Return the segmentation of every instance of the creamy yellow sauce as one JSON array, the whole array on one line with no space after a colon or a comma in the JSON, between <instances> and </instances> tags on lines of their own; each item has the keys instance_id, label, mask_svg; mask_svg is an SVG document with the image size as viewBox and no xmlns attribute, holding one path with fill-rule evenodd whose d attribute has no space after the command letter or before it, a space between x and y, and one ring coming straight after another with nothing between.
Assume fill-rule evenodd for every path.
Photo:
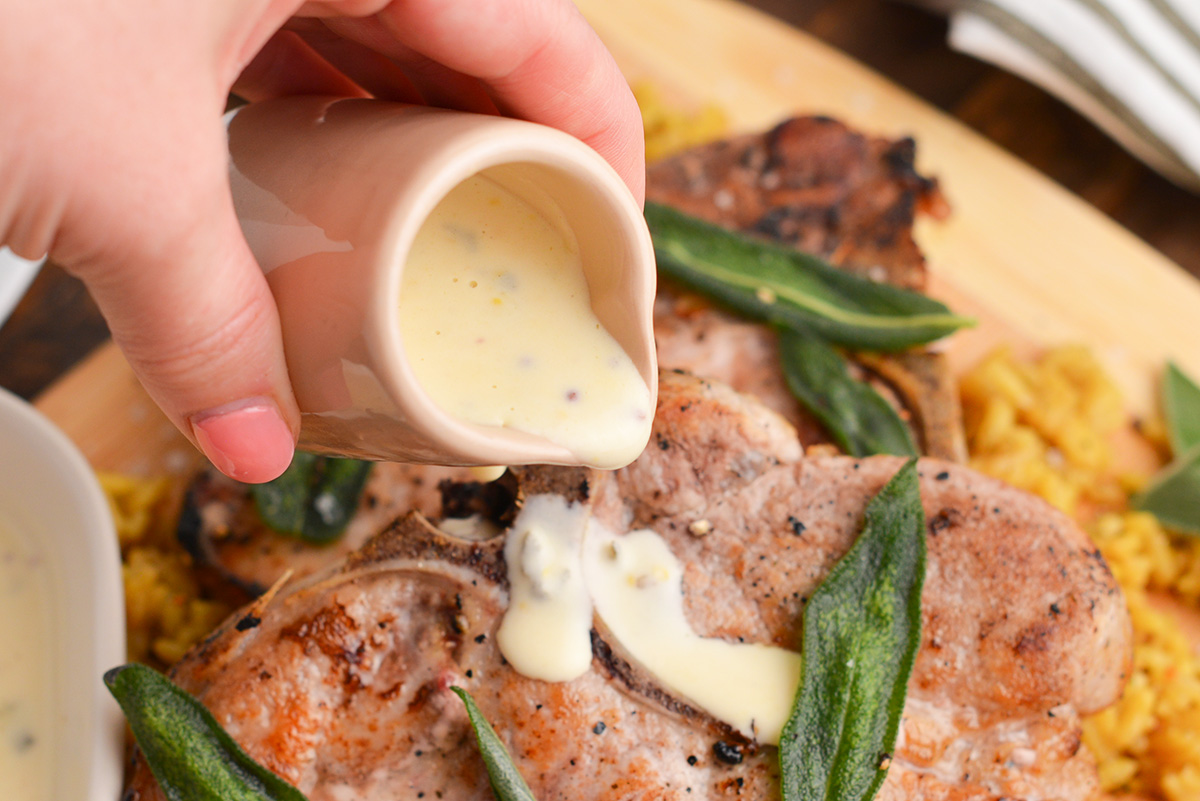
<instances>
[{"instance_id":1,"label":"creamy yellow sauce","mask_svg":"<svg viewBox=\"0 0 1200 801\"><path fill-rule=\"evenodd\" d=\"M684 616L681 564L658 533L642 529L620 536L593 524L587 534L584 555L585 580L597 614L623 648L669 691L688 700L758 742L777 744L798 689L802 662L799 653L766 644L729 642L697 635Z\"/></svg>"},{"instance_id":2,"label":"creamy yellow sauce","mask_svg":"<svg viewBox=\"0 0 1200 801\"><path fill-rule=\"evenodd\" d=\"M688 623L683 608L682 567L660 535L645 529L618 536L590 518L584 505L570 505L560 496L540 495L529 498L510 531L504 548L512 596L498 635L498 643L506 659L522 674L549 681L567 681L585 673L592 660L590 636L593 614L600 618L622 648L666 689L762 743L777 744L800 682L801 655L770 645L731 642L698 636Z\"/></svg>"},{"instance_id":3,"label":"creamy yellow sauce","mask_svg":"<svg viewBox=\"0 0 1200 801\"><path fill-rule=\"evenodd\" d=\"M45 560L0 519L0 644L0 748L0 799L21 799L25 801L50 801L53 794L54 758L54 707L52 693L55 663L51 633L53 629L50 577Z\"/></svg>"},{"instance_id":4,"label":"creamy yellow sauce","mask_svg":"<svg viewBox=\"0 0 1200 801\"><path fill-rule=\"evenodd\" d=\"M418 232L404 266L399 304L401 334L407 358L420 385L436 404L458 420L480 425L506 427L542 437L569 449L582 463L597 467L620 467L638 456L648 439L653 409L649 390L629 356L592 312L580 254L570 230L547 219L522 199L490 179L478 174L454 188L437 206Z\"/></svg>"},{"instance_id":5,"label":"creamy yellow sauce","mask_svg":"<svg viewBox=\"0 0 1200 801\"><path fill-rule=\"evenodd\" d=\"M569 504L560 496L536 495L527 499L507 535L505 555L510 585L509 605L497 634L497 643L503 655L517 671L527 676L547 681L568 681L586 673L592 661L591 639L592 603L584 583L581 558L584 532L588 519L587 508L581 504Z\"/></svg>"}]
</instances>

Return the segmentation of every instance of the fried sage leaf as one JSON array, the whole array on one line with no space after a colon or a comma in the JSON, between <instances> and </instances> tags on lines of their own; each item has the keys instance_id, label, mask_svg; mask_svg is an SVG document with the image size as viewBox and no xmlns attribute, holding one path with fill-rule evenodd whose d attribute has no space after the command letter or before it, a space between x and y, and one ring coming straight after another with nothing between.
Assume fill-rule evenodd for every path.
<instances>
[{"instance_id":1,"label":"fried sage leaf","mask_svg":"<svg viewBox=\"0 0 1200 801\"><path fill-rule=\"evenodd\" d=\"M221 727L205 707L158 672L140 664L130 664L109 670L104 677L105 683L123 710L139 747L164 794L171 801L307 801L300 791L252 759Z\"/></svg>"},{"instance_id":2,"label":"fried sage leaf","mask_svg":"<svg viewBox=\"0 0 1200 801\"><path fill-rule=\"evenodd\" d=\"M819 257L754 239L695 218L667 206L647 202L645 212L661 272L751 318L808 330L835 344L859 349L883 351L904 349L936 340L974 322L970 319L952 314L945 305L921 294L862 278L834 267Z\"/></svg>"},{"instance_id":3,"label":"fried sage leaf","mask_svg":"<svg viewBox=\"0 0 1200 801\"><path fill-rule=\"evenodd\" d=\"M1171 447L1177 458L1200 443L1200 387L1193 381L1175 364L1169 362L1164 372L1161 389L1163 409Z\"/></svg>"},{"instance_id":4,"label":"fried sage leaf","mask_svg":"<svg viewBox=\"0 0 1200 801\"><path fill-rule=\"evenodd\" d=\"M852 377L842 356L824 341L805 332L786 329L779 329L779 341L782 367L789 390L825 427L838 445L848 454L857 457L879 454L917 456L918 452L910 431L895 409L870 385Z\"/></svg>"},{"instance_id":5,"label":"fried sage leaf","mask_svg":"<svg viewBox=\"0 0 1200 801\"><path fill-rule=\"evenodd\" d=\"M361 493L371 470L371 462L321 456L297 451L290 466L282 475L270 482L250 486L259 516L266 525L278 532L316 543L328 543L340 537L356 511Z\"/></svg>"},{"instance_id":6,"label":"fried sage leaf","mask_svg":"<svg viewBox=\"0 0 1200 801\"><path fill-rule=\"evenodd\" d=\"M1164 469L1154 476L1148 485L1131 499L1131 505L1136 509L1152 513L1164 526L1184 533L1200 535L1200 387L1174 363L1168 363L1164 372L1161 388L1161 399L1168 435L1174 458Z\"/></svg>"},{"instance_id":7,"label":"fried sage leaf","mask_svg":"<svg viewBox=\"0 0 1200 801\"><path fill-rule=\"evenodd\" d=\"M1133 508L1153 514L1165 527L1181 532L1200 536L1200 443L1179 455L1165 468L1153 478L1149 484L1130 500Z\"/></svg>"},{"instance_id":8,"label":"fried sage leaf","mask_svg":"<svg viewBox=\"0 0 1200 801\"><path fill-rule=\"evenodd\" d=\"M460 697L466 707L469 719L475 734L479 750L484 761L493 791L498 801L535 801L535 798L514 764L507 750L493 728L480 711L470 695L460 687L455 686L450 688Z\"/></svg>"},{"instance_id":9,"label":"fried sage leaf","mask_svg":"<svg viewBox=\"0 0 1200 801\"><path fill-rule=\"evenodd\" d=\"M897 734L908 681L921 638L920 598L925 572L925 524L915 460L908 461L866 507L864 528L855 545L836 565L805 606L803 626L803 670L793 712L783 730L779 752L783 801L870 801L884 780Z\"/></svg>"}]
</instances>

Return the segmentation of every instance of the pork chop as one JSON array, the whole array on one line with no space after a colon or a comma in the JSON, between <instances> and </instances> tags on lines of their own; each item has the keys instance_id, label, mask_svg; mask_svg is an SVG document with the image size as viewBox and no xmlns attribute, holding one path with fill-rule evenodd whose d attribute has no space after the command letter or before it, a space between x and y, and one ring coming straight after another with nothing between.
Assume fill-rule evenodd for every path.
<instances>
[{"instance_id":1,"label":"pork chop","mask_svg":"<svg viewBox=\"0 0 1200 801\"><path fill-rule=\"evenodd\" d=\"M487 506L510 505L512 497L503 484L486 484L476 481L468 468L390 463L376 463L373 468L356 509L343 535L333 543L315 544L279 534L264 524L254 505L249 487L210 469L197 473L188 489L176 535L201 568L214 573L217 581L240 588L248 598L258 596L289 570L296 580L317 572L354 551L399 516L412 510L432 519L457 519L478 515L495 518L499 512L489 512Z\"/></svg>"},{"instance_id":2,"label":"pork chop","mask_svg":"<svg viewBox=\"0 0 1200 801\"><path fill-rule=\"evenodd\" d=\"M935 180L921 175L915 169L915 143L910 137L893 140L857 132L839 121L823 116L804 116L787 119L764 133L742 135L695 147L647 166L647 200L668 204L693 215L730 228L756 234L826 257L834 264L862 276L922 292L926 284L925 260L913 237L912 228L917 211L943 216L948 210Z\"/></svg>"},{"instance_id":3,"label":"pork chop","mask_svg":"<svg viewBox=\"0 0 1200 801\"><path fill-rule=\"evenodd\" d=\"M592 668L572 682L546 683L516 674L495 647L496 632L509 599L502 536L477 542L450 536L415 513L403 517L341 563L284 589L248 620L237 614L176 666L172 678L202 701L249 753L317 801L413 798L488 799L491 791L461 704L448 688L456 684L471 692L506 744L538 799L778 798L775 749L747 738L670 692L594 626ZM1130 629L1121 594L1095 548L1069 519L1035 497L948 462L926 459L919 464L921 494L927 520L928 565L922 600L923 632L895 753L880 800L1083 801L1097 795L1096 769L1079 738L1079 717L1115 700L1129 666ZM687 620L701 636L795 647L800 641L801 613L806 599L859 535L865 505L903 462L897 458L803 458L790 425L759 403L720 384L673 373L663 375L652 445L630 467L614 472L561 468L524 469L518 475L522 499L550 493L587 506L591 516L616 532L648 527L661 535L684 566L683 597ZM136 760L128 800L149 801L162 797L144 762Z\"/></svg>"},{"instance_id":4,"label":"pork chop","mask_svg":"<svg viewBox=\"0 0 1200 801\"><path fill-rule=\"evenodd\" d=\"M920 292L926 286L926 264L912 233L916 213L945 214L946 207L935 180L920 175L914 167L915 145L911 138L894 140L862 134L829 117L811 116L788 119L765 133L744 135L696 147L648 166L647 200L664 203L721 226L781 242L824 257L838 267L867 278ZM755 395L794 424L805 444L830 442L822 427L794 400L781 375L775 335L768 328L741 320L667 282L663 283L655 307L655 335L660 365L715 379ZM870 381L910 419L915 439L923 454L961 461L966 457L955 383L944 357L926 349L881 356L854 355L853 367L861 379Z\"/></svg>"}]
</instances>

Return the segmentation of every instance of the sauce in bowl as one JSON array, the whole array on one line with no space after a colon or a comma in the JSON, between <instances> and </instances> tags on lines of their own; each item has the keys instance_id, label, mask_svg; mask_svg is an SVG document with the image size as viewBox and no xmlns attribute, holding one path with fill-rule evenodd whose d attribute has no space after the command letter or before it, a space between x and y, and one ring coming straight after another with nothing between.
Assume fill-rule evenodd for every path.
<instances>
[{"instance_id":1,"label":"sauce in bowl","mask_svg":"<svg viewBox=\"0 0 1200 801\"><path fill-rule=\"evenodd\" d=\"M29 404L0 389L0 570L0 801L114 801L120 794L124 729L120 710L102 683L103 672L125 660L125 646L120 559L110 509L91 467L66 436Z\"/></svg>"},{"instance_id":2,"label":"sauce in bowl","mask_svg":"<svg viewBox=\"0 0 1200 801\"><path fill-rule=\"evenodd\" d=\"M54 689L55 656L51 634L59 629L53 620L52 581L47 561L25 537L17 537L13 525L0 518L0 642L4 643L0 651L0 798L28 801L48 801L52 799L55 747L53 736L55 716Z\"/></svg>"}]
</instances>

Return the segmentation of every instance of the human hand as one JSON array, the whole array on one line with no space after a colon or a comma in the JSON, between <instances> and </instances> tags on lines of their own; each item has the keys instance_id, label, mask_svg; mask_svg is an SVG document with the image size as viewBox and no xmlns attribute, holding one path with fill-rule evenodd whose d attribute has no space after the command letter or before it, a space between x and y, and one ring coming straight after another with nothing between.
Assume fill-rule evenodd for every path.
<instances>
[{"instance_id":1,"label":"human hand","mask_svg":"<svg viewBox=\"0 0 1200 801\"><path fill-rule=\"evenodd\" d=\"M134 3L127 0L0 0L0 95L7 104L0 118L0 243L31 259L46 254L86 283L136 374L169 418L226 474L249 483L270 480L288 466L300 419L287 375L277 313L270 291L241 234L230 197L222 113L231 88L250 101L291 94L363 95L520 117L560 128L590 144L616 168L640 202L645 187L641 124L635 102L613 61L569 0L321 0L228 0Z\"/></svg>"}]
</instances>

